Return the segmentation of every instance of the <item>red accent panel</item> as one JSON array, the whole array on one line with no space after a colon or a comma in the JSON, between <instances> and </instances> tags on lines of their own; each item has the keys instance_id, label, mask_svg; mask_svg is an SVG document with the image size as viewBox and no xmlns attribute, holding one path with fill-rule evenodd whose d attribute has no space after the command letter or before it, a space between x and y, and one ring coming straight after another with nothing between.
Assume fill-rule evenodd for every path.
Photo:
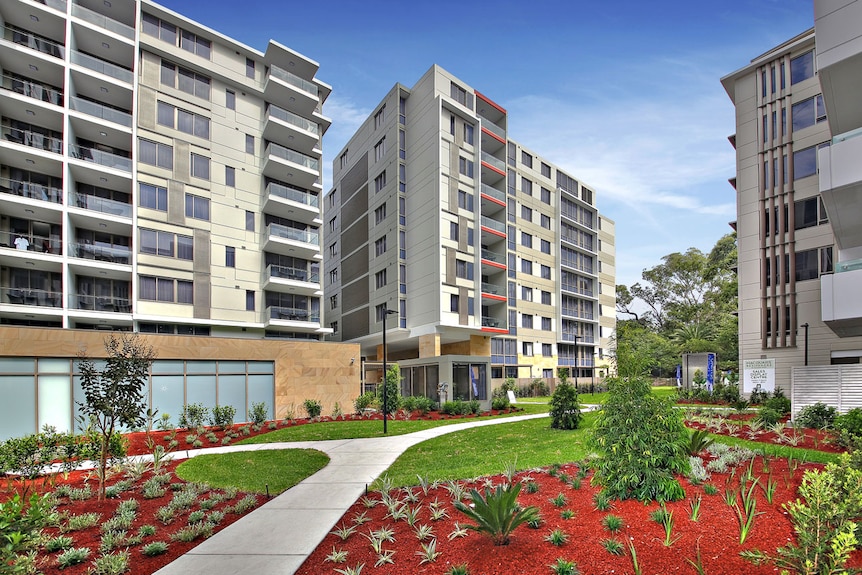
<instances>
[{"instance_id":1,"label":"red accent panel","mask_svg":"<svg viewBox=\"0 0 862 575\"><path fill-rule=\"evenodd\" d=\"M476 97L481 99L495 108L504 114L507 114L507 111L503 108L478 91L474 90Z\"/></svg>"},{"instance_id":2,"label":"red accent panel","mask_svg":"<svg viewBox=\"0 0 862 575\"><path fill-rule=\"evenodd\" d=\"M482 166L486 167L499 174L506 177L506 173L483 161L482 162Z\"/></svg>"}]
</instances>

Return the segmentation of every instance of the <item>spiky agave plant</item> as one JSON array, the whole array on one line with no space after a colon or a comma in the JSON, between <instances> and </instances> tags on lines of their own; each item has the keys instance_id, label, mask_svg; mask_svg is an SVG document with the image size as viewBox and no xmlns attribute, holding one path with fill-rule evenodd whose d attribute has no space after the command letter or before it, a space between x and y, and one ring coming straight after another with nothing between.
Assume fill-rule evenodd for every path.
<instances>
[{"instance_id":1,"label":"spiky agave plant","mask_svg":"<svg viewBox=\"0 0 862 575\"><path fill-rule=\"evenodd\" d=\"M511 534L519 525L540 519L539 509L534 506L523 508L516 501L521 489L521 483L516 483L512 485L499 485L492 491L486 488L484 496L475 489L471 490L470 497L472 506L459 501L454 502L455 508L477 523L465 527L490 537L497 546L509 544Z\"/></svg>"}]
</instances>

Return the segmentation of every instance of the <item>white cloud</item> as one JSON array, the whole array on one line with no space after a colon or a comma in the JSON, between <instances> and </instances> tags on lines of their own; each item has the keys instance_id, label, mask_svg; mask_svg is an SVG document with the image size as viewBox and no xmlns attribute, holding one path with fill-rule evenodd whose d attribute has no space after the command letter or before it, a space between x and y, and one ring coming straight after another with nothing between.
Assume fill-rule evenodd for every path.
<instances>
[{"instance_id":1,"label":"white cloud","mask_svg":"<svg viewBox=\"0 0 862 575\"><path fill-rule=\"evenodd\" d=\"M360 107L350 100L333 95L329 97L324 105L323 112L333 123L324 136L323 175L323 189L327 193L332 185L332 161L369 115L372 109Z\"/></svg>"}]
</instances>

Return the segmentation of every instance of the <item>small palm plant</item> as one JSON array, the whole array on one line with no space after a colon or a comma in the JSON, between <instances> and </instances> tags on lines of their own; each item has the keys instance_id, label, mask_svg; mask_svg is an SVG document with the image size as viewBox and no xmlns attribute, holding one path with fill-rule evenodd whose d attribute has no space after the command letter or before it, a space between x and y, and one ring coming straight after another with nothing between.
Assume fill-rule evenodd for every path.
<instances>
[{"instance_id":1,"label":"small palm plant","mask_svg":"<svg viewBox=\"0 0 862 575\"><path fill-rule=\"evenodd\" d=\"M475 489L471 490L472 507L460 501L454 501L455 508L474 521L477 525L467 525L468 528L491 537L495 545L508 545L511 533L522 524L540 519L539 509L534 506L523 508L516 501L521 489L521 482L507 486L502 485L497 487L492 491L486 488L484 497Z\"/></svg>"}]
</instances>

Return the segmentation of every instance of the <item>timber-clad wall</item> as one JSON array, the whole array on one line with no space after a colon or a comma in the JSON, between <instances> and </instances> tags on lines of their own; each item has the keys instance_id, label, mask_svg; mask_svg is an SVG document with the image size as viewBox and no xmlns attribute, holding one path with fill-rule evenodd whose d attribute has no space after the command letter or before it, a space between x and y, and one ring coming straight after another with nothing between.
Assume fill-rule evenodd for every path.
<instances>
[{"instance_id":1,"label":"timber-clad wall","mask_svg":"<svg viewBox=\"0 0 862 575\"><path fill-rule=\"evenodd\" d=\"M299 418L305 415L301 405L305 399L316 399L322 402L324 415L331 414L335 402L348 412L361 390L360 349L359 344L317 342L143 334L138 334L142 341L153 347L158 359L273 361L275 365L275 416L282 419L291 407ZM0 356L11 357L59 358L76 357L82 349L92 358L105 357L104 341L109 332L88 330L0 327Z\"/></svg>"}]
</instances>

